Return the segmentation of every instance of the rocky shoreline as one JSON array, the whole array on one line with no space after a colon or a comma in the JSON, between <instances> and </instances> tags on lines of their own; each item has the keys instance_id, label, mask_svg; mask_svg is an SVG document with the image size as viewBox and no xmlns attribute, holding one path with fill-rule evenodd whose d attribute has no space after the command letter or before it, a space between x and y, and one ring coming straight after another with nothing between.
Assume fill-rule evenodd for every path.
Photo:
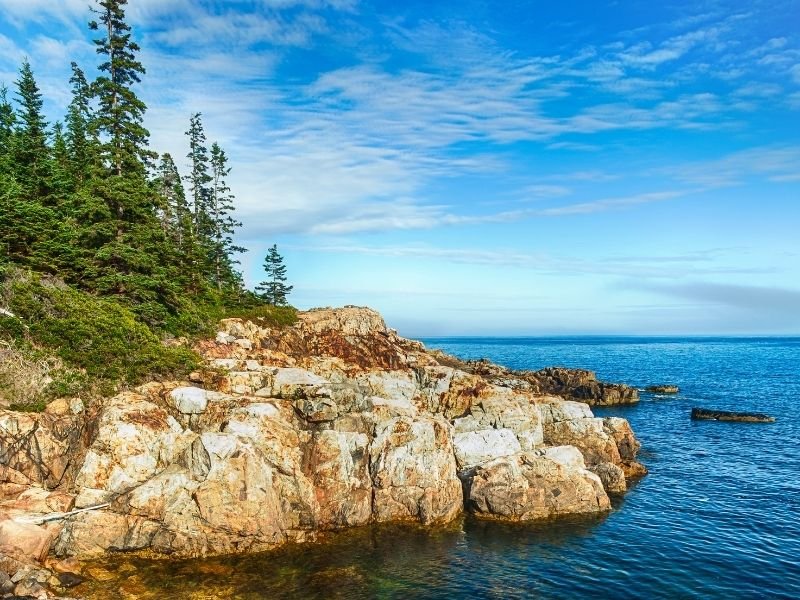
<instances>
[{"instance_id":1,"label":"rocky shoreline","mask_svg":"<svg viewBox=\"0 0 800 600\"><path fill-rule=\"evenodd\" d=\"M223 320L216 338L195 345L207 365L184 382L153 382L86 408L77 400L56 400L41 415L0 410L0 593L44 598L65 593L80 569L78 561L117 551L135 551L168 557L189 557L268 550L289 542L311 541L321 532L380 522L447 523L467 511L480 518L523 521L610 510L609 493L625 492L628 481L647 472L635 458L640 445L624 418L595 418L588 404L606 405L639 400L635 388L598 382L591 371L550 369L534 372L515 372L484 361L464 362L400 337L370 308L347 307L304 312L293 327L272 329L238 319ZM63 512L90 509L64 518Z\"/></svg>"}]
</instances>

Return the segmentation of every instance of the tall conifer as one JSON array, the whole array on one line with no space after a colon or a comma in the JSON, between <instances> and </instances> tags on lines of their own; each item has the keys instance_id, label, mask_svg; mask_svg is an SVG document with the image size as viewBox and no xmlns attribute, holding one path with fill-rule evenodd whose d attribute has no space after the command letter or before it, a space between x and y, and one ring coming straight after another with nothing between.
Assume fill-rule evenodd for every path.
<instances>
[{"instance_id":1,"label":"tall conifer","mask_svg":"<svg viewBox=\"0 0 800 600\"><path fill-rule=\"evenodd\" d=\"M48 197L49 164L49 149L47 145L47 125L42 112L43 100L29 63L26 59L21 66L19 78L16 83L18 104L16 138L14 145L14 166L16 178L25 194L30 198L37 198L43 200Z\"/></svg>"},{"instance_id":2,"label":"tall conifer","mask_svg":"<svg viewBox=\"0 0 800 600\"><path fill-rule=\"evenodd\" d=\"M97 144L95 136L90 130L92 115L90 106L91 96L91 90L83 72L76 63L72 61L71 65L72 73L70 80L72 87L72 99L67 110L65 138L69 149L71 169L77 183L82 184L90 177L95 157L95 148Z\"/></svg>"},{"instance_id":3,"label":"tall conifer","mask_svg":"<svg viewBox=\"0 0 800 600\"><path fill-rule=\"evenodd\" d=\"M16 119L15 112L8 98L8 88L4 85L0 87L0 175L4 175L11 176L11 170L13 162L13 152L14 130Z\"/></svg>"},{"instance_id":4,"label":"tall conifer","mask_svg":"<svg viewBox=\"0 0 800 600\"><path fill-rule=\"evenodd\" d=\"M128 0L98 0L99 9L94 10L100 20L90 22L89 28L102 34L94 41L97 53L106 58L98 67L102 74L94 81L93 90L99 104L96 119L97 130L106 137L101 147L104 158L115 175L120 176L124 173L144 173L146 164L154 157L148 149L149 133L142 124L146 106L135 94L133 87L145 73L144 66L135 58L140 46L131 40L131 28L125 21L124 6Z\"/></svg>"},{"instance_id":5,"label":"tall conifer","mask_svg":"<svg viewBox=\"0 0 800 600\"><path fill-rule=\"evenodd\" d=\"M233 217L234 206L233 202L234 198L226 181L230 169L227 165L227 157L223 149L216 142L212 144L210 159L212 175L211 196L209 206L209 219L213 233L213 237L211 245L211 263L213 270L212 274L218 290L222 290L223 284L233 284L232 272L235 261L232 253L245 251L244 248L234 245L232 236L236 228L242 224Z\"/></svg>"}]
</instances>

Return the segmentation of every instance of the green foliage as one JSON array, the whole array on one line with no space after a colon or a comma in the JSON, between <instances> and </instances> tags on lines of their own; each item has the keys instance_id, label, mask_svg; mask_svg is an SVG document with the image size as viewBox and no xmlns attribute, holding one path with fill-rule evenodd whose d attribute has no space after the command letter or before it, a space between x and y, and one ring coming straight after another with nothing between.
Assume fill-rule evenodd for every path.
<instances>
[{"instance_id":1,"label":"green foliage","mask_svg":"<svg viewBox=\"0 0 800 600\"><path fill-rule=\"evenodd\" d=\"M84 373L65 366L63 362L46 349L36 347L29 339L28 333L20 319L5 317L0 320L0 395L8 401L13 410L32 411L37 412L44 407L49 399L62 396L75 396L87 388L87 379Z\"/></svg>"},{"instance_id":2,"label":"green foliage","mask_svg":"<svg viewBox=\"0 0 800 600\"><path fill-rule=\"evenodd\" d=\"M227 164L227 157L224 151L215 141L211 149L212 184L210 201L208 209L208 219L211 225L212 233L209 256L212 269L211 276L217 287L221 291L224 285L230 286L234 282L232 278L234 262L232 258L233 253L246 251L246 249L235 245L232 236L234 232L242 224L232 217L234 206L233 202L234 198L226 182L227 177L231 170Z\"/></svg>"},{"instance_id":3,"label":"green foliage","mask_svg":"<svg viewBox=\"0 0 800 600\"><path fill-rule=\"evenodd\" d=\"M45 398L39 398L31 402L22 403L18 402L11 402L9 406L10 411L40 413L44 411L49 401Z\"/></svg>"},{"instance_id":4,"label":"green foliage","mask_svg":"<svg viewBox=\"0 0 800 600\"><path fill-rule=\"evenodd\" d=\"M49 150L47 146L47 125L42 112L43 100L29 63L26 59L20 70L19 78L16 83L19 108L17 114L17 127L13 144L14 174L28 198L46 199L49 192L47 184L49 180Z\"/></svg>"},{"instance_id":5,"label":"green foliage","mask_svg":"<svg viewBox=\"0 0 800 600\"><path fill-rule=\"evenodd\" d=\"M69 81L72 85L72 99L67 109L65 138L69 149L69 158L72 177L76 184L80 185L89 179L96 163L98 141L90 130L93 118L90 106L91 96L91 90L84 73L75 62L71 63L72 75Z\"/></svg>"},{"instance_id":6,"label":"green foliage","mask_svg":"<svg viewBox=\"0 0 800 600\"><path fill-rule=\"evenodd\" d=\"M228 311L225 316L231 318L239 318L253 321L265 327L287 327L296 323L298 319L297 310L293 307L287 306L261 305L254 307Z\"/></svg>"},{"instance_id":7,"label":"green foliage","mask_svg":"<svg viewBox=\"0 0 800 600\"><path fill-rule=\"evenodd\" d=\"M10 176L13 163L13 156L12 156L14 136L14 129L16 121L16 116L13 107L9 101L7 88L3 84L0 88L0 176L4 175Z\"/></svg>"},{"instance_id":8,"label":"green foliage","mask_svg":"<svg viewBox=\"0 0 800 600\"><path fill-rule=\"evenodd\" d=\"M162 377L177 377L198 366L198 357L186 348L164 346L158 337L126 307L109 299L96 297L68 286L56 280L17 273L4 281L2 294L5 304L25 326L27 338L38 346L51 349L69 368L80 369L89 379L114 387L120 384L134 384L148 379ZM62 381L58 385L69 386L70 381Z\"/></svg>"},{"instance_id":9,"label":"green foliage","mask_svg":"<svg viewBox=\"0 0 800 600\"><path fill-rule=\"evenodd\" d=\"M112 173L118 176L133 173L144 174L145 167L153 156L147 146L149 133L142 124L146 106L135 94L133 86L145 72L143 65L136 58L139 47L131 38L131 29L125 20L124 6L128 0L98 0L99 9L94 11L98 16L99 22L93 21L89 24L90 29L101 33L102 37L95 39L96 50L105 60L98 66L102 74L94 81L93 90L99 106L95 119L95 128L107 137L101 148L102 154Z\"/></svg>"}]
</instances>

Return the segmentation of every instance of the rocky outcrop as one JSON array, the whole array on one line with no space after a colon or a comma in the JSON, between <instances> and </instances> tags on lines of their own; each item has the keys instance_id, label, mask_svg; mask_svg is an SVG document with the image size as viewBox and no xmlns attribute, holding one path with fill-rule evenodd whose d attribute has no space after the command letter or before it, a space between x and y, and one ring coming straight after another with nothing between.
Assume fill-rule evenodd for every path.
<instances>
[{"instance_id":1,"label":"rocky outcrop","mask_svg":"<svg viewBox=\"0 0 800 600\"><path fill-rule=\"evenodd\" d=\"M639 401L638 389L624 384L600 382L593 371L558 367L547 368L536 371L516 371L484 360L470 361L460 361L451 357L442 357L442 359L466 371L477 374L489 381L497 384L530 391L537 394L554 395L570 400L586 403L592 406L608 406L622 404L632 404Z\"/></svg>"},{"instance_id":2,"label":"rocky outcrop","mask_svg":"<svg viewBox=\"0 0 800 600\"><path fill-rule=\"evenodd\" d=\"M646 391L651 393L658 394L678 394L680 390L679 386L670 384L661 384L657 385L652 385L645 388Z\"/></svg>"},{"instance_id":3,"label":"rocky outcrop","mask_svg":"<svg viewBox=\"0 0 800 600\"><path fill-rule=\"evenodd\" d=\"M756 422L769 423L777 421L774 417L763 413L727 411L700 408L694 407L691 412L691 418L695 420L733 421L734 422Z\"/></svg>"},{"instance_id":4,"label":"rocky outcrop","mask_svg":"<svg viewBox=\"0 0 800 600\"><path fill-rule=\"evenodd\" d=\"M600 478L595 474L586 469L579 451L573 447L553 448L549 451L521 453L495 459L478 467L469 485L468 507L480 516L516 521L524 521L554 517L567 514L590 513L610 509L610 503Z\"/></svg>"},{"instance_id":5,"label":"rocky outcrop","mask_svg":"<svg viewBox=\"0 0 800 600\"><path fill-rule=\"evenodd\" d=\"M15 550L37 559L46 545L59 557L98 555L105 552L142 550L176 556L259 551L288 542L313 539L317 532L384 521L446 523L465 509L487 519L526 520L609 510L608 493L625 491L626 479L645 472L635 460L639 445L625 419L594 417L588 404L541 392L545 386L498 367L460 368L466 364L400 337L369 309L348 307L304 312L295 326L277 329L238 319L223 320L216 338L196 345L208 365L188 382L152 383L103 401L93 413L30 416L0 411L0 434L13 435L14 445L4 446L0 480L17 516L86 509L46 528L47 541L31 529L31 544ZM60 488L61 503L25 493L35 484ZM0 526L13 517L0 515Z\"/></svg>"}]
</instances>

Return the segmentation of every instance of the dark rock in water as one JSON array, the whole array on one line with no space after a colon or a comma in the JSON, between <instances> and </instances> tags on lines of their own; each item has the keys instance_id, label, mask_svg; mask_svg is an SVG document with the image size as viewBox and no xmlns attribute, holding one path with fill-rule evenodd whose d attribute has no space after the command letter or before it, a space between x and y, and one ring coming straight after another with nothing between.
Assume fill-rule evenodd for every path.
<instances>
[{"instance_id":1,"label":"dark rock in water","mask_svg":"<svg viewBox=\"0 0 800 600\"><path fill-rule=\"evenodd\" d=\"M558 367L545 368L537 371L517 371L494 364L484 359L471 361L459 361L450 357L445 357L448 365L480 376L497 385L529 391L535 394L560 396L564 399L586 403L592 406L606 406L637 403L639 400L638 389L624 384L600 382L593 371Z\"/></svg>"},{"instance_id":2,"label":"dark rock in water","mask_svg":"<svg viewBox=\"0 0 800 600\"><path fill-rule=\"evenodd\" d=\"M649 386L645 389L648 392L660 394L676 394L680 391L678 385L670 385L655 385Z\"/></svg>"},{"instance_id":3,"label":"dark rock in water","mask_svg":"<svg viewBox=\"0 0 800 600\"><path fill-rule=\"evenodd\" d=\"M73 573L68 572L58 573L57 577L61 586L67 588L74 587L84 582L85 578Z\"/></svg>"},{"instance_id":4,"label":"dark rock in water","mask_svg":"<svg viewBox=\"0 0 800 600\"><path fill-rule=\"evenodd\" d=\"M691 418L695 420L711 420L726 421L749 422L775 422L775 418L763 413L741 412L715 410L699 408L692 408Z\"/></svg>"},{"instance_id":5,"label":"dark rock in water","mask_svg":"<svg viewBox=\"0 0 800 600\"><path fill-rule=\"evenodd\" d=\"M635 388L622 384L609 383L598 381L594 372L582 369L571 369L555 367L542 369L532 373L525 374L538 381L540 393L560 395L570 400L585 402L591 405L598 406L635 403L639 401L638 392Z\"/></svg>"}]
</instances>

